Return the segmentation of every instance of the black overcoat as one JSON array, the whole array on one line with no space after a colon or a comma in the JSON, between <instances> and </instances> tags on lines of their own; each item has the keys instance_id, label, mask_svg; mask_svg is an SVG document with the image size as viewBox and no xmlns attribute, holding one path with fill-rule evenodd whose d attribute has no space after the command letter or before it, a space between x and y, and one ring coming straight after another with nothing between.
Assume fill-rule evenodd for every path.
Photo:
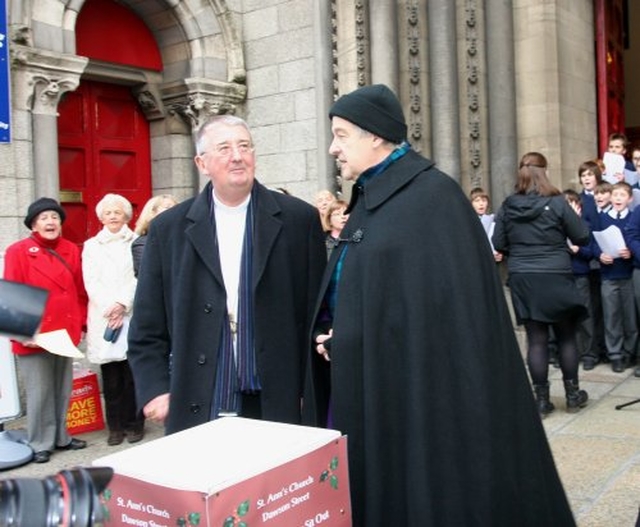
<instances>
[{"instance_id":1,"label":"black overcoat","mask_svg":"<svg viewBox=\"0 0 640 527\"><path fill-rule=\"evenodd\" d=\"M352 502L355 526L562 526L574 524L535 404L488 240L479 220L458 184L412 150L366 183L357 200L340 238L348 240L333 251L320 291L323 296L342 250L347 246L337 293L330 364L315 353L310 363L310 384L304 406L309 418L323 423L326 408L324 376L328 363L331 377L331 408L334 427L347 434Z\"/></svg>"},{"instance_id":2,"label":"black overcoat","mask_svg":"<svg viewBox=\"0 0 640 527\"><path fill-rule=\"evenodd\" d=\"M159 215L151 224L140 269L129 336L128 357L134 376L138 404L140 408L158 395L170 392L170 411L165 426L168 434L209 421L214 390L218 349L226 306L226 296L215 238L215 219L211 219L209 201L211 186L210 182L197 197L177 205ZM326 260L324 240L317 210L302 200L270 190L256 182L252 197L254 209L253 277L255 353L262 389L261 398L263 419L299 424L304 367L310 345L308 337L313 306Z\"/></svg>"}]
</instances>

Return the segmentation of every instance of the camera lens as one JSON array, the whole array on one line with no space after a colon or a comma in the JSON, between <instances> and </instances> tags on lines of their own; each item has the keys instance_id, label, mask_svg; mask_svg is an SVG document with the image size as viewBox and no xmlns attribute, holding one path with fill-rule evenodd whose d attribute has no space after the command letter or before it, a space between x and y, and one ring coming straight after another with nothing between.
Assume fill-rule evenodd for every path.
<instances>
[{"instance_id":1,"label":"camera lens","mask_svg":"<svg viewBox=\"0 0 640 527\"><path fill-rule=\"evenodd\" d=\"M105 518L104 511L98 495L104 490L111 479L113 472L111 468L78 468L71 470L64 470L55 475L41 479L18 478L0 481L0 527L101 527Z\"/></svg>"}]
</instances>

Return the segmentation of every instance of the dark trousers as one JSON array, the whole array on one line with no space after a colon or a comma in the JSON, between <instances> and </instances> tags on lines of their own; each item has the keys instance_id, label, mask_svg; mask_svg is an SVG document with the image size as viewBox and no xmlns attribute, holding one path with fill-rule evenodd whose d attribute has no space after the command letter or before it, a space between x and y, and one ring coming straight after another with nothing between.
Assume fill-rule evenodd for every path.
<instances>
[{"instance_id":1,"label":"dark trousers","mask_svg":"<svg viewBox=\"0 0 640 527\"><path fill-rule=\"evenodd\" d=\"M252 394L242 393L242 408L240 414L241 416L246 418L261 419L262 415L261 406L261 397L260 393Z\"/></svg>"},{"instance_id":2,"label":"dark trousers","mask_svg":"<svg viewBox=\"0 0 640 527\"><path fill-rule=\"evenodd\" d=\"M610 360L623 359L629 360L635 358L638 339L638 330L636 316L635 300L632 279L622 279L618 280L602 280L601 288L605 330L605 340L607 347L607 353Z\"/></svg>"},{"instance_id":3,"label":"dark trousers","mask_svg":"<svg viewBox=\"0 0 640 527\"><path fill-rule=\"evenodd\" d=\"M601 285L601 277L599 269L592 269L589 274L591 309L590 314L593 320L593 329L594 333L593 346L589 354L590 357L600 360L607 358L605 336L605 328L602 304Z\"/></svg>"},{"instance_id":4,"label":"dark trousers","mask_svg":"<svg viewBox=\"0 0 640 527\"><path fill-rule=\"evenodd\" d=\"M137 413L133 377L127 360L107 363L100 366L102 376L106 418L107 424L110 431L141 431L144 425L144 419L141 412Z\"/></svg>"},{"instance_id":5,"label":"dark trousers","mask_svg":"<svg viewBox=\"0 0 640 527\"><path fill-rule=\"evenodd\" d=\"M599 361L599 348L596 341L595 320L593 312L593 304L591 296L591 281L589 275L580 275L575 277L575 283L582 300L588 311L588 315L578 326L577 340L580 357L584 359L586 358L595 362Z\"/></svg>"}]
</instances>

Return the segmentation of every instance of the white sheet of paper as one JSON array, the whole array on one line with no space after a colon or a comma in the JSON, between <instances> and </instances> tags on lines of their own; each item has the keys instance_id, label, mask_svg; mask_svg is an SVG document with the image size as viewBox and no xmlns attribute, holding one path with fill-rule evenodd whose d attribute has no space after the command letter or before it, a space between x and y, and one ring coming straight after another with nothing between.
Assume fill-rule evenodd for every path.
<instances>
[{"instance_id":1,"label":"white sheet of paper","mask_svg":"<svg viewBox=\"0 0 640 527\"><path fill-rule=\"evenodd\" d=\"M492 238L495 228L495 221L493 221L489 226L488 230L486 231L489 242L492 250L495 254L496 252L495 248L492 242Z\"/></svg>"},{"instance_id":2,"label":"white sheet of paper","mask_svg":"<svg viewBox=\"0 0 640 527\"><path fill-rule=\"evenodd\" d=\"M640 189L634 188L632 190L633 199L628 208L632 210L639 205L640 205Z\"/></svg>"},{"instance_id":3,"label":"white sheet of paper","mask_svg":"<svg viewBox=\"0 0 640 527\"><path fill-rule=\"evenodd\" d=\"M625 181L632 186L637 184L638 182L638 172L636 171L632 171L625 169L624 168Z\"/></svg>"},{"instance_id":4,"label":"white sheet of paper","mask_svg":"<svg viewBox=\"0 0 640 527\"><path fill-rule=\"evenodd\" d=\"M494 214L485 214L479 217L483 226L486 232L488 233L491 227L492 223L494 223Z\"/></svg>"},{"instance_id":5,"label":"white sheet of paper","mask_svg":"<svg viewBox=\"0 0 640 527\"><path fill-rule=\"evenodd\" d=\"M619 154L615 154L610 152L605 152L603 155L603 162L605 166L605 173L602 178L613 184L619 181L613 176L616 174L624 174L625 162L624 156Z\"/></svg>"},{"instance_id":6,"label":"white sheet of paper","mask_svg":"<svg viewBox=\"0 0 640 527\"><path fill-rule=\"evenodd\" d=\"M613 224L603 231L594 231L593 234L596 241L603 252L615 258L618 258L620 250L626 247L626 245L622 233L618 227Z\"/></svg>"},{"instance_id":7,"label":"white sheet of paper","mask_svg":"<svg viewBox=\"0 0 640 527\"><path fill-rule=\"evenodd\" d=\"M62 329L49 332L35 334L34 340L36 344L51 353L62 356L74 358L80 358L84 357L83 353L74 345L66 329Z\"/></svg>"}]
</instances>

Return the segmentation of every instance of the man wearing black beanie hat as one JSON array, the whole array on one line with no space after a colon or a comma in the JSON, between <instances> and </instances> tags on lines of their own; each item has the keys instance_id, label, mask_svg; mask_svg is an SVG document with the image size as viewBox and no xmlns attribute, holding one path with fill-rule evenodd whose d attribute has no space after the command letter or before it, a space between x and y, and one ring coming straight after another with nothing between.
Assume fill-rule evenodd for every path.
<instances>
[{"instance_id":1,"label":"man wearing black beanie hat","mask_svg":"<svg viewBox=\"0 0 640 527\"><path fill-rule=\"evenodd\" d=\"M391 142L398 144L406 140L407 128L402 108L397 98L386 85L377 84L363 87L338 99L331 108L329 113L330 119L335 116L343 118L358 126Z\"/></svg>"},{"instance_id":2,"label":"man wearing black beanie hat","mask_svg":"<svg viewBox=\"0 0 640 527\"><path fill-rule=\"evenodd\" d=\"M348 436L353 525L371 527L387 525L494 526L575 525L535 404L490 246L480 222L460 186L407 144L407 128L399 99L384 85L365 86L339 98L330 109L333 138L329 151L339 161L343 178L355 181L349 207L350 217L328 263L315 312L314 351L310 360L303 406L306 423L336 428Z\"/></svg>"}]
</instances>

